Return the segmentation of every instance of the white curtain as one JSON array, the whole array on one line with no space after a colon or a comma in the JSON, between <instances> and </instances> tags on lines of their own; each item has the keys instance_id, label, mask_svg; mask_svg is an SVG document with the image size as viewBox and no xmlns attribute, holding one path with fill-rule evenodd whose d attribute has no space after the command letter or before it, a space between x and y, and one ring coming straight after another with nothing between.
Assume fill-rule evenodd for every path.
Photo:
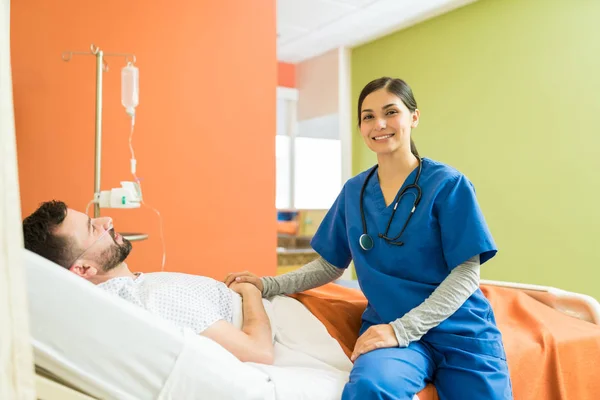
<instances>
[{"instance_id":1,"label":"white curtain","mask_svg":"<svg viewBox=\"0 0 600 400\"><path fill-rule=\"evenodd\" d=\"M22 261L23 246L19 189L18 180L12 92L10 57L10 0L0 0L0 399L35 399L34 372L33 359L29 333L28 311Z\"/></svg>"}]
</instances>

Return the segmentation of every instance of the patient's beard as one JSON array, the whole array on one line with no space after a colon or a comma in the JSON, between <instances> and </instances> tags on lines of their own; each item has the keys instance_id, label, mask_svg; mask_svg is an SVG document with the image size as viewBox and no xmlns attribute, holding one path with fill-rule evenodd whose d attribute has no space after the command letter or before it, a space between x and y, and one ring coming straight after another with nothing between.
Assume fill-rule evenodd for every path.
<instances>
[{"instance_id":1,"label":"patient's beard","mask_svg":"<svg viewBox=\"0 0 600 400\"><path fill-rule=\"evenodd\" d=\"M122 237L123 244L118 244L114 237L114 231L110 231L110 235L113 239L114 244L100 254L100 258L99 262L105 273L113 269L122 263L128 256L132 249L132 246L130 241Z\"/></svg>"}]
</instances>

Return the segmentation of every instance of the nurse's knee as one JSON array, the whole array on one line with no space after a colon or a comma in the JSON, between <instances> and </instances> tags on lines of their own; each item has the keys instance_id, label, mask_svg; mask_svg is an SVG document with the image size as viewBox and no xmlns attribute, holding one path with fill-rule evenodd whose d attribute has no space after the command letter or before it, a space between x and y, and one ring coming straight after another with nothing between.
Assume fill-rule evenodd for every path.
<instances>
[{"instance_id":1,"label":"nurse's knee","mask_svg":"<svg viewBox=\"0 0 600 400\"><path fill-rule=\"evenodd\" d=\"M342 400L349 400L372 399L380 399L384 397L379 396L380 392L377 384L370 377L362 376L357 378L350 380L346 385L343 392Z\"/></svg>"},{"instance_id":2,"label":"nurse's knee","mask_svg":"<svg viewBox=\"0 0 600 400\"><path fill-rule=\"evenodd\" d=\"M409 400L413 399L414 393L409 392L403 382L402 378L398 376L394 379L390 379L383 374L373 372L372 374L359 376L352 378L346 385L343 393L342 400L363 400L367 399L371 400Z\"/></svg>"},{"instance_id":3,"label":"nurse's knee","mask_svg":"<svg viewBox=\"0 0 600 400\"><path fill-rule=\"evenodd\" d=\"M384 400L413 399L415 389L409 380L407 380L402 371L378 359L376 351L362 355L358 358L354 367L351 373L349 381L344 389L342 400L361 400L365 399Z\"/></svg>"}]
</instances>

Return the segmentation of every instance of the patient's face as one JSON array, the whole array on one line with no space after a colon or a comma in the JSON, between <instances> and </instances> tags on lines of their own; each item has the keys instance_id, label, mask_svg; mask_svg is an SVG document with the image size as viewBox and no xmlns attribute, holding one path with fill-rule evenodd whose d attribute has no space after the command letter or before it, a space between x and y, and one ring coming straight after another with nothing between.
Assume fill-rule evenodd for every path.
<instances>
[{"instance_id":1,"label":"patient's face","mask_svg":"<svg viewBox=\"0 0 600 400\"><path fill-rule=\"evenodd\" d=\"M108 217L103 217L91 219L85 214L68 208L67 216L57 231L58 234L69 236L75 244L76 248L75 254L80 255L78 259L93 266L100 271L107 272L116 267L126 259L130 252L132 247L130 242L112 229L112 219Z\"/></svg>"}]
</instances>

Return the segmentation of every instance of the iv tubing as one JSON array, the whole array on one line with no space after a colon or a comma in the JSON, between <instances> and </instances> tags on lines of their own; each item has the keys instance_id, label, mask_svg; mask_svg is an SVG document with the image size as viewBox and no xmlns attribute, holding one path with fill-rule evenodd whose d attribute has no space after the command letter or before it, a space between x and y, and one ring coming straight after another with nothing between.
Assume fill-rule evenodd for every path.
<instances>
[{"instance_id":1,"label":"iv tubing","mask_svg":"<svg viewBox=\"0 0 600 400\"><path fill-rule=\"evenodd\" d=\"M135 119L135 115L131 115L131 129L129 137L129 146L131 154L131 172L134 178L134 181L137 182L141 193L141 183L138 177L137 177L135 168L136 162L134 151L132 143L132 139L134 131ZM144 202L143 195L141 197L141 203L145 206L153 210L157 214L159 218L160 234L161 241L163 249L163 254L161 267L161 271L164 271L166 260L166 248L164 238L162 217L159 211Z\"/></svg>"}]
</instances>

